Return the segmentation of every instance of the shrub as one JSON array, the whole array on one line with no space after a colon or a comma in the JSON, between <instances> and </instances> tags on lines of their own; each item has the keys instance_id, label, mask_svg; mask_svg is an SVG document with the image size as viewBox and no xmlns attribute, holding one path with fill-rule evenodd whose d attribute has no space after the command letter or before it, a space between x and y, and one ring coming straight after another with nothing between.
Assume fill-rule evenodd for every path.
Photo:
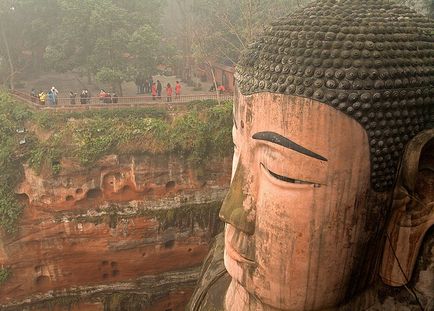
<instances>
[{"instance_id":1,"label":"shrub","mask_svg":"<svg viewBox=\"0 0 434 311\"><path fill-rule=\"evenodd\" d=\"M0 226L8 233L12 233L16 232L16 225L21 214L23 207L16 199L14 195L14 188L20 177L21 169L21 165L19 160L21 150L19 143L19 138L16 129L24 127L24 122L33 115L27 108L11 99L7 94L1 93L0 96L0 184Z\"/></svg>"},{"instance_id":2,"label":"shrub","mask_svg":"<svg viewBox=\"0 0 434 311\"><path fill-rule=\"evenodd\" d=\"M23 211L23 207L16 199L10 189L5 189L1 188L0 191L0 225L7 233L11 234L17 232L17 225L19 218Z\"/></svg>"},{"instance_id":3,"label":"shrub","mask_svg":"<svg viewBox=\"0 0 434 311\"><path fill-rule=\"evenodd\" d=\"M11 270L8 268L0 268L0 285L4 284L9 278L11 275Z\"/></svg>"}]
</instances>

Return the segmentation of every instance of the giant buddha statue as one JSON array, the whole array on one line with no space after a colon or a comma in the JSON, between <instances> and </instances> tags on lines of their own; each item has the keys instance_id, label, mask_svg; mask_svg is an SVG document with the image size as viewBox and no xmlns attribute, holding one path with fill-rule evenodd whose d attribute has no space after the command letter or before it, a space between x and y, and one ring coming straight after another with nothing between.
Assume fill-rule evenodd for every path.
<instances>
[{"instance_id":1,"label":"giant buddha statue","mask_svg":"<svg viewBox=\"0 0 434 311\"><path fill-rule=\"evenodd\" d=\"M266 311L287 310L365 310L369 305L366 292L378 283L400 287L409 282L423 238L434 222L434 22L390 1L374 0L319 0L276 21L244 52L237 67L236 77L238 90L234 106L233 142L235 146L231 187L220 211L220 218L225 222L224 253L218 252L218 246L207 260L199 286L189 306L190 310Z\"/></svg>"}]
</instances>

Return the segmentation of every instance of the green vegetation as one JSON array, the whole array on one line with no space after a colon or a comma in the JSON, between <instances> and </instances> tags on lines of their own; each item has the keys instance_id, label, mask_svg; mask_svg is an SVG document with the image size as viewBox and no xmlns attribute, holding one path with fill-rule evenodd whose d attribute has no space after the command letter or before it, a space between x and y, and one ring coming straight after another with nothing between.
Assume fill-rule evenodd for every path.
<instances>
[{"instance_id":1,"label":"green vegetation","mask_svg":"<svg viewBox=\"0 0 434 311\"><path fill-rule=\"evenodd\" d=\"M23 208L14 195L14 189L22 175L22 164L27 163L37 172L46 175L62 174L62 159L67 158L78 163L84 167L91 167L101 158L110 154L126 155L133 154L175 154L191 161L200 171L202 162L211 158L230 155L232 148L231 130L232 120L232 102L199 101L191 103L186 111L170 117L164 109L130 109L68 113L43 112L30 110L24 105L13 100L7 95L0 93L0 168L2 172L0 176L0 226L8 233L14 233ZM26 143L19 144L24 138Z\"/></svg>"},{"instance_id":2,"label":"green vegetation","mask_svg":"<svg viewBox=\"0 0 434 311\"><path fill-rule=\"evenodd\" d=\"M32 114L25 107L12 100L8 95L0 93L0 186L0 226L8 233L14 233L16 230L16 223L22 212L22 206L15 197L13 189L22 175L22 170L21 161L25 159L26 147L22 147L19 142L22 137L23 133L17 133L24 125L25 120L29 118Z\"/></svg>"},{"instance_id":3,"label":"green vegetation","mask_svg":"<svg viewBox=\"0 0 434 311\"><path fill-rule=\"evenodd\" d=\"M0 56L7 61L0 63L0 73L12 88L20 84L19 78L31 72L35 73L50 70L65 72L73 69L88 77L107 83L120 94L122 94L121 82L135 80L139 74L146 76L156 71L157 64L170 62L173 57L173 49L167 40L160 40L159 21L164 8L161 0L136 0L122 1L100 0L15 0L13 1L0 1L0 33L2 40ZM31 63L22 53L23 49L32 50ZM26 72L22 73L22 64L27 61ZM14 81L16 71L20 71L18 81Z\"/></svg>"},{"instance_id":4,"label":"green vegetation","mask_svg":"<svg viewBox=\"0 0 434 311\"><path fill-rule=\"evenodd\" d=\"M3 229L8 233L12 233L16 232L17 228L16 229L16 224L19 218L22 213L23 207L17 200L14 195L13 189L7 186L4 188L0 189L0 224Z\"/></svg>"},{"instance_id":5,"label":"green vegetation","mask_svg":"<svg viewBox=\"0 0 434 311\"><path fill-rule=\"evenodd\" d=\"M192 161L198 164L210 157L227 155L231 149L231 110L232 102L226 102L219 104L213 101L206 101L191 104L189 111L170 119L165 113L157 110L133 109L128 115L125 111L117 112L91 112L61 115L53 113L35 113L33 119L40 128L52 132L50 138L43 142L37 142L31 152L29 164L39 172L47 164L52 167L53 173L60 172L59 162L62 157L74 158L84 166L90 166L103 156L111 153L122 154L132 154L143 153L154 154L175 153L187 157Z\"/></svg>"},{"instance_id":6,"label":"green vegetation","mask_svg":"<svg viewBox=\"0 0 434 311\"><path fill-rule=\"evenodd\" d=\"M8 268L0 268L0 286L6 282L9 278L11 275L11 270Z\"/></svg>"},{"instance_id":7,"label":"green vegetation","mask_svg":"<svg viewBox=\"0 0 434 311\"><path fill-rule=\"evenodd\" d=\"M197 84L201 77L195 76L198 67L210 60L225 64L237 62L241 51L257 38L267 24L294 11L312 0L271 0L265 1L253 0L181 0L174 1L152 0L0 0L0 57L4 60L0 64L0 75L4 84L12 87L22 85L28 77L49 71L66 72L73 70L87 77L89 81L95 79L120 92L124 81L139 81L163 68L158 68L157 64L165 64L182 77L183 81ZM409 6L425 16L433 17L434 7L432 0L392 0L395 2Z\"/></svg>"}]
</instances>

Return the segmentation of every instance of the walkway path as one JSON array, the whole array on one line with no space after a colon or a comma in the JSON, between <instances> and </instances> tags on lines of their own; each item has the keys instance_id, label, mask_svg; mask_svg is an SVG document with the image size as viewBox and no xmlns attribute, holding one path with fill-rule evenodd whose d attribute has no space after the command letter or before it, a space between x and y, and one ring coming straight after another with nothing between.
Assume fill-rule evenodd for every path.
<instances>
[{"instance_id":1,"label":"walkway path","mask_svg":"<svg viewBox=\"0 0 434 311\"><path fill-rule=\"evenodd\" d=\"M78 96L75 100L75 104L71 104L71 100L68 98L58 98L58 104L53 106L41 105L37 102L37 98L33 98L28 94L23 93L19 91L11 91L10 94L15 98L26 103L32 107L39 110L62 111L69 111L111 109L139 107L146 107L167 108L172 109L177 107L175 106L183 106L194 101L201 100L217 100L224 101L233 99L233 95L229 94L224 94L218 95L214 93L193 95L184 95L177 98L173 96L171 102L167 102L167 98L163 96L159 99L155 99L151 96L119 97L117 103L102 103L98 97L89 98L89 103L85 104L80 104L80 99Z\"/></svg>"}]
</instances>

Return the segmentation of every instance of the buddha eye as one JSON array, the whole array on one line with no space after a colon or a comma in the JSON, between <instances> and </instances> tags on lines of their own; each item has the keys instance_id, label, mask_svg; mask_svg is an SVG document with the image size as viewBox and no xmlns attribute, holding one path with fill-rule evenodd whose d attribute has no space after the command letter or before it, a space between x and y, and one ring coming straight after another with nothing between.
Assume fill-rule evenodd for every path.
<instances>
[{"instance_id":1,"label":"buddha eye","mask_svg":"<svg viewBox=\"0 0 434 311\"><path fill-rule=\"evenodd\" d=\"M281 181L289 183L298 184L303 184L314 185L315 188L318 188L322 186L319 184L307 181L296 179L285 176L280 175L270 170L262 163L261 162L261 166L274 178Z\"/></svg>"}]
</instances>

